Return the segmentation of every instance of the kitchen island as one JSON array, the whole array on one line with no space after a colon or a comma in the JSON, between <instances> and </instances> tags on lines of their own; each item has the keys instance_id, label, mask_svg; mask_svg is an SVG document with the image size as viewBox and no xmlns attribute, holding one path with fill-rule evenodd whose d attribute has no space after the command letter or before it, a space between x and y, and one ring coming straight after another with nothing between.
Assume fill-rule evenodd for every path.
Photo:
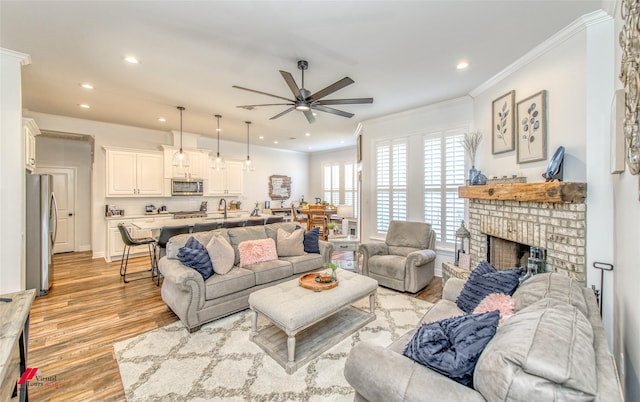
<instances>
[{"instance_id":1,"label":"kitchen island","mask_svg":"<svg viewBox=\"0 0 640 402\"><path fill-rule=\"evenodd\" d=\"M267 216L265 215L258 217L252 217L247 215L243 217L228 218L228 219L214 217L198 218L174 219L167 219L151 221L133 221L132 225L141 230L159 231L163 227L171 227L188 225L188 226L192 227L197 223L226 222L244 222L250 220L259 220L264 223Z\"/></svg>"}]
</instances>

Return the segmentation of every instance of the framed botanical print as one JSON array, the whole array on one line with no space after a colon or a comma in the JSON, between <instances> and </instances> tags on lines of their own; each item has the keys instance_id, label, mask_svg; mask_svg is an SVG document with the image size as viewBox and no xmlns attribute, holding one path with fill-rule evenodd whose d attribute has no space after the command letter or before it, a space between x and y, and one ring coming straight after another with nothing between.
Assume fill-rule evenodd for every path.
<instances>
[{"instance_id":1,"label":"framed botanical print","mask_svg":"<svg viewBox=\"0 0 640 402\"><path fill-rule=\"evenodd\" d=\"M514 150L515 146L514 131L515 133L515 113L514 109L515 105L515 92L513 90L492 101L492 154L497 154Z\"/></svg>"},{"instance_id":2,"label":"framed botanical print","mask_svg":"<svg viewBox=\"0 0 640 402\"><path fill-rule=\"evenodd\" d=\"M546 104L546 91L543 90L517 103L517 163L524 163L537 161L546 159L546 145L547 127Z\"/></svg>"}]
</instances>

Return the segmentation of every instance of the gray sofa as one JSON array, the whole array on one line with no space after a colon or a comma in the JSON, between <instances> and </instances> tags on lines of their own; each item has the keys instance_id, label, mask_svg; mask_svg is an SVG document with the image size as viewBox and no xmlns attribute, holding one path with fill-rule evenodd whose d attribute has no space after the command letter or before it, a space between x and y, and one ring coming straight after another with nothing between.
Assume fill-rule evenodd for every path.
<instances>
[{"instance_id":1,"label":"gray sofa","mask_svg":"<svg viewBox=\"0 0 640 402\"><path fill-rule=\"evenodd\" d=\"M402 355L403 350L415 331L410 331L386 348L361 342L352 349L345 364L345 376L356 392L355 401L479 401L623 401L620 383L612 356L609 351L599 310L592 290L581 286L564 276L554 273L537 275L520 286L512 297L516 303L515 314L501 325L480 356L474 372L473 388L462 385L437 372ZM451 277L445 285L442 299L427 312L419 324L426 323L464 314L454 302L464 285L464 280Z\"/></svg>"},{"instance_id":2,"label":"gray sofa","mask_svg":"<svg viewBox=\"0 0 640 402\"><path fill-rule=\"evenodd\" d=\"M262 226L242 227L179 235L171 238L167 244L167 254L159 260L158 267L164 278L161 290L162 299L191 332L198 330L203 324L247 308L249 294L253 291L285 281L306 272L323 269L322 264L330 261L333 250L331 243L320 240L320 254L311 253L298 256L280 257L276 260L253 264L240 268L238 246L243 241L271 238L276 241L277 229L281 228L290 233L295 229L296 223L275 223ZM206 280L195 270L185 266L177 258L179 248L183 246L191 236L206 246L214 233L219 233L233 246L235 254L235 265L231 271L223 276L215 274Z\"/></svg>"}]
</instances>

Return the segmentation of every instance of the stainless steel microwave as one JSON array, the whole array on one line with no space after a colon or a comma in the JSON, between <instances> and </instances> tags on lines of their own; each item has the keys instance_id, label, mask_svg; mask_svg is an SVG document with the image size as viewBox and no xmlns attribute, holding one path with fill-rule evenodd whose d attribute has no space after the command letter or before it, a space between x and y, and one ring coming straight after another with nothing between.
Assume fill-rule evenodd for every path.
<instances>
[{"instance_id":1,"label":"stainless steel microwave","mask_svg":"<svg viewBox=\"0 0 640 402\"><path fill-rule=\"evenodd\" d=\"M184 178L173 178L171 184L172 196L202 196L204 192L204 184L202 179Z\"/></svg>"}]
</instances>

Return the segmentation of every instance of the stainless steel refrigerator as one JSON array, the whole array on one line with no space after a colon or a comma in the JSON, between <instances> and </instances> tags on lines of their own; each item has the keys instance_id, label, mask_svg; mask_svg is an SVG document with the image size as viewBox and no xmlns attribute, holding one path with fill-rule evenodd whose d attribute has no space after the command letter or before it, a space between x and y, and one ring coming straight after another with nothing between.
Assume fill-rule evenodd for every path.
<instances>
[{"instance_id":1,"label":"stainless steel refrigerator","mask_svg":"<svg viewBox=\"0 0 640 402\"><path fill-rule=\"evenodd\" d=\"M26 175L26 289L35 289L37 296L47 295L51 286L53 263L53 249L57 232L57 225L58 217L56 200L52 190L53 186L53 176L42 174Z\"/></svg>"}]
</instances>

